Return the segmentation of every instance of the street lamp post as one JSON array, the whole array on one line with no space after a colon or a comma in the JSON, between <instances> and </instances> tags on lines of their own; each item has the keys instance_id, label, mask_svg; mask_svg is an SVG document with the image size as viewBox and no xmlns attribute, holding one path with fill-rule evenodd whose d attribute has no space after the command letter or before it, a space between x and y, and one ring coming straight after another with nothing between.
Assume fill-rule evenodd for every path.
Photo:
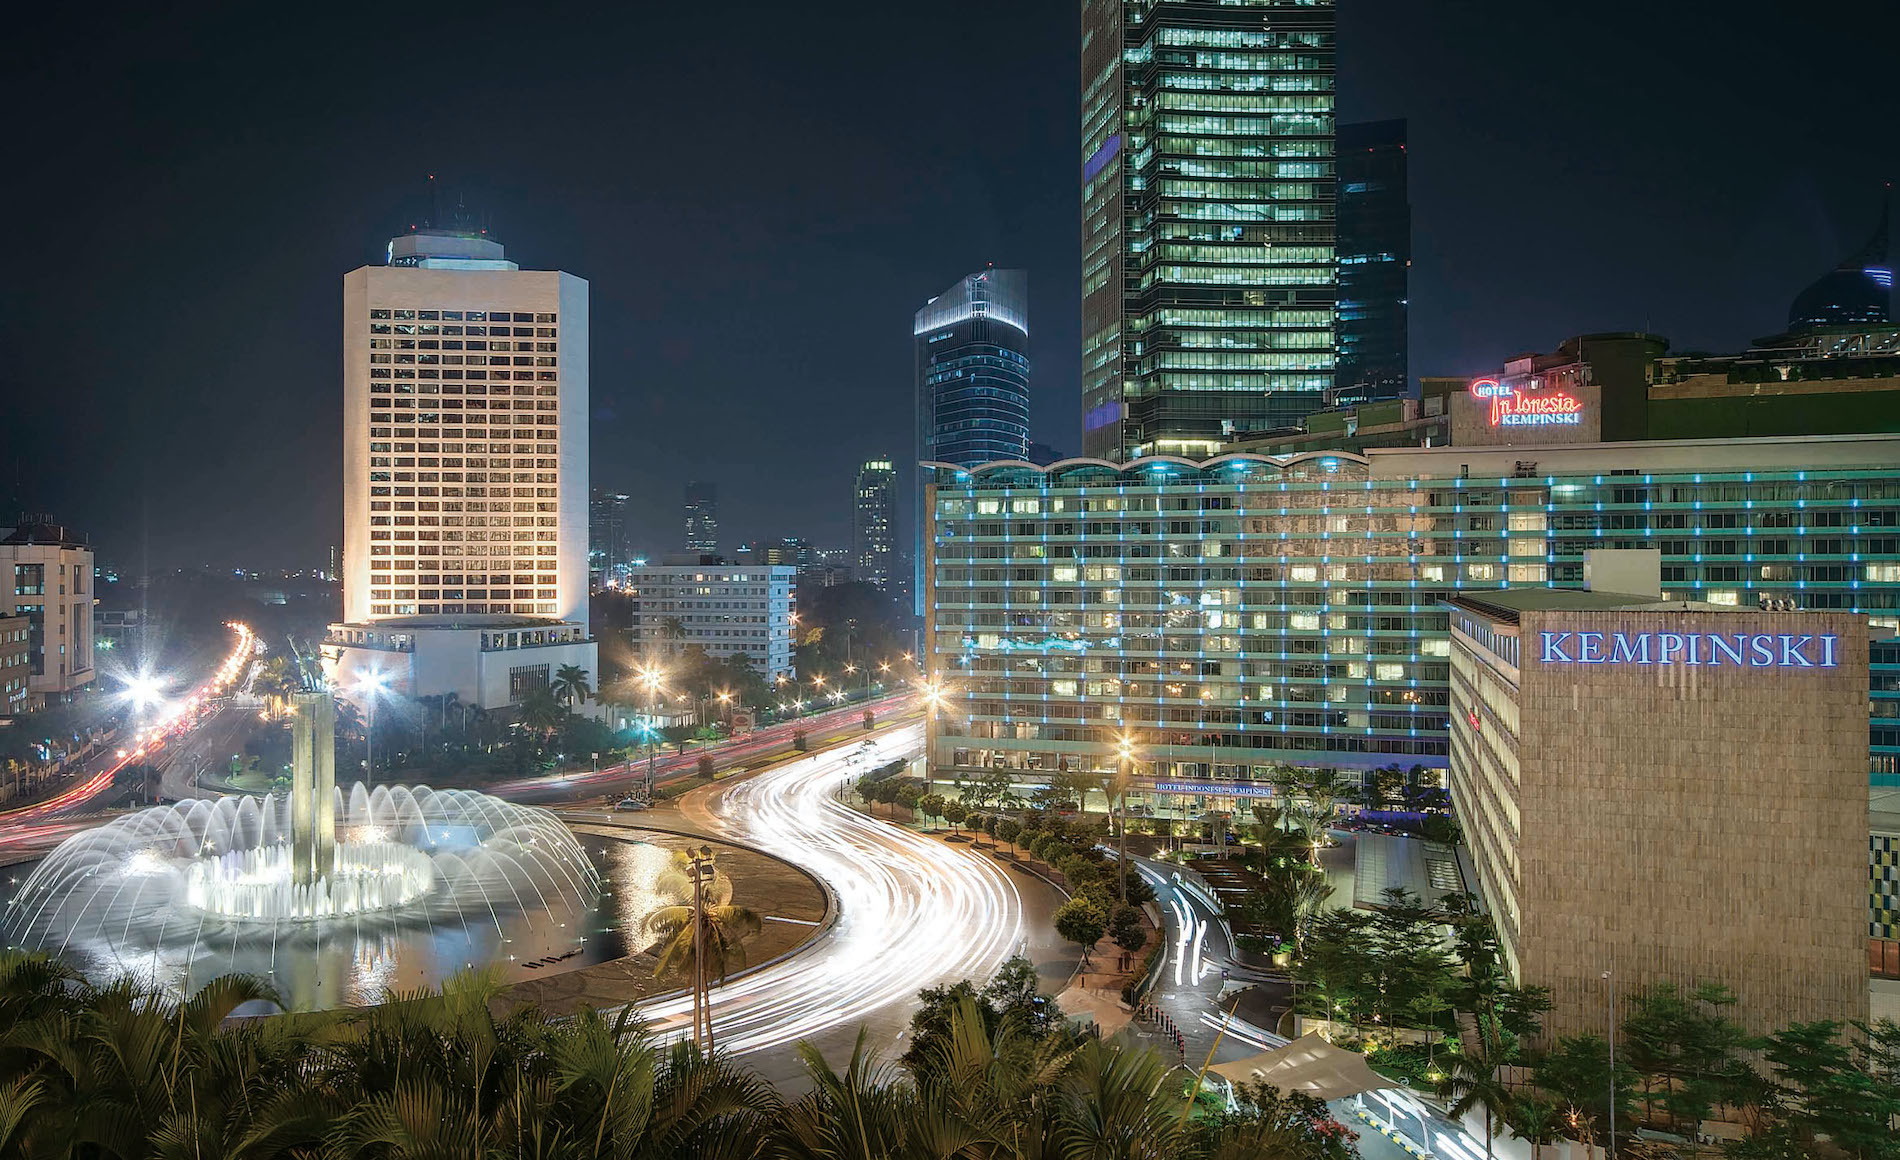
<instances>
[{"instance_id":1,"label":"street lamp post","mask_svg":"<svg viewBox=\"0 0 1900 1160\"><path fill-rule=\"evenodd\" d=\"M1615 1011L1615 978L1612 970L1605 970L1600 976L1608 985L1608 1002L1607 1006L1608 1026L1607 1036L1609 1059L1608 1094L1609 1098L1608 1117L1608 1155L1613 1159L1616 1154L1615 1120L1617 1091L1615 1069L1616 1020Z\"/></svg>"},{"instance_id":2,"label":"street lamp post","mask_svg":"<svg viewBox=\"0 0 1900 1160\"><path fill-rule=\"evenodd\" d=\"M693 949L694 1039L709 1053L713 1047L712 1021L710 1007L710 980L705 959L705 928L704 883L713 871L713 852L709 845L702 845L698 851L689 851L694 888L693 913L694 928Z\"/></svg>"},{"instance_id":3,"label":"street lamp post","mask_svg":"<svg viewBox=\"0 0 1900 1160\"><path fill-rule=\"evenodd\" d=\"M657 713L656 699L662 672L653 666L641 669L640 677L647 690L647 706L648 710L645 729L648 751L646 779L646 799L649 805L653 804L655 789L655 720Z\"/></svg>"},{"instance_id":4,"label":"street lamp post","mask_svg":"<svg viewBox=\"0 0 1900 1160\"><path fill-rule=\"evenodd\" d=\"M1126 809L1125 798L1128 785L1132 780L1134 767L1133 738L1124 732L1118 738L1118 773L1115 783L1120 807L1114 809L1118 833L1118 852L1119 856L1118 875L1119 898L1122 903L1127 903L1126 891L1128 867L1126 849Z\"/></svg>"},{"instance_id":5,"label":"street lamp post","mask_svg":"<svg viewBox=\"0 0 1900 1160\"><path fill-rule=\"evenodd\" d=\"M373 738L375 723L375 711L379 696L386 688L387 678L381 671L366 671L360 673L355 688L361 695L366 705L366 726L365 737L366 745L365 778L366 784L373 784L374 779L373 758Z\"/></svg>"},{"instance_id":6,"label":"street lamp post","mask_svg":"<svg viewBox=\"0 0 1900 1160\"><path fill-rule=\"evenodd\" d=\"M927 679L922 686L922 694L926 709L925 717L926 739L924 758L924 792L927 796L932 792L934 748L937 718L944 702L945 689L941 682Z\"/></svg>"}]
</instances>

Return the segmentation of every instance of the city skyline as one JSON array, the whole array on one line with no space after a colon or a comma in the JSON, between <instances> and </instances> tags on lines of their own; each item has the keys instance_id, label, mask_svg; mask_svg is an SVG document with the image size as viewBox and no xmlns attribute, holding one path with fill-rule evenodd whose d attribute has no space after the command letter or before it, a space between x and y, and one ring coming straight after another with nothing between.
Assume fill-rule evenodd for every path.
<instances>
[{"instance_id":1,"label":"city skyline","mask_svg":"<svg viewBox=\"0 0 1900 1160\"><path fill-rule=\"evenodd\" d=\"M298 1154L440 1150L863 1155L1141 1153L1146 1159L1632 1156L1650 1150L1900 1159L1900 317L1893 294L1899 6L1660 5L1424 5L1415 0L972 0L953 14L909 5L535 12L467 5L410 28L318 11L31 10L0 68L20 110L0 380L0 961L19 1017L0 1062L0 1152L157 1157L188 1138ZM158 1073L118 1048L156 1041L183 1063Z\"/></svg>"},{"instance_id":2,"label":"city skyline","mask_svg":"<svg viewBox=\"0 0 1900 1160\"><path fill-rule=\"evenodd\" d=\"M908 54L817 85L786 110L818 145L809 160L784 155L800 190L794 202L725 236L703 217L740 204L698 205L660 178L631 182L588 144L619 132L591 110L618 81L582 45L557 77L537 71L503 91L481 127L450 110L474 79L431 72L448 98L426 111L431 148L394 160L361 141L386 104L354 97L321 114L298 113L301 88L272 76L285 58L351 91L345 28L241 29L279 51L221 54L217 69L168 88L163 101L101 117L115 93L78 90L55 29L37 39L55 47L10 74L63 111L28 128L27 147L62 165L84 146L94 178L77 187L23 186L10 192L17 214L41 225L18 240L18 260L44 277L3 291L21 356L5 381L20 403L7 450L7 500L89 530L102 560L131 570L193 564L315 568L341 532L333 403L341 389L332 279L380 255L384 240L427 215L426 175L498 226L527 265L575 270L598 288L593 484L629 494L629 541L659 547L672 541L672 478L704 474L726 480L733 542L792 533L843 544L849 515L810 502L879 447L906 443L904 316L958 273L990 259L1029 269L1040 323L1032 438L1079 454L1076 14L1011 11L1018 38L976 51L982 18L947 37L898 38ZM1550 16L1483 6L1441 14L1369 2L1339 12L1340 118L1406 117L1410 125L1415 244L1412 374L1465 374L1586 330L1651 328L1682 349L1736 349L1779 328L1788 286L1811 282L1867 234L1881 182L1900 168L1887 141L1873 53L1893 12L1869 11L1866 35L1839 45L1802 26L1789 27L1777 67L1811 99L1799 110L1733 79L1731 63L1764 21L1741 14L1718 28L1666 11L1636 43L1613 37L1611 24L1553 35ZM840 84L928 75L978 64L1024 115L979 139L949 129L897 132L897 114L843 103ZM870 318L864 356L839 379L824 354L824 331L776 314L814 261L842 262L846 316ZM237 417L226 455L239 473L309 480L313 502L286 510L262 489L221 489L209 469L162 456L212 413ZM230 34L209 25L133 23L87 41L100 61L129 77L161 76L165 48ZM255 117L305 116L307 131L226 169L222 93L253 92ZM816 32L764 17L735 46L748 95L789 92L775 48ZM194 371L203 405L151 373L210 340L213 322L256 303L274 304L223 357ZM1563 45L1508 103L1441 80L1536 45ZM497 118L539 124L568 97L585 112L533 143L519 165L488 153ZM1757 139L1798 130L1812 147L1762 180L1725 178ZM732 121L725 104L669 126L659 148L691 172L709 128ZM824 448L811 495L770 485L770 453L788 445ZM631 208L671 221L654 252L635 256L613 224ZM830 439L825 408L781 406L773 395L834 399L867 428L862 439ZM1536 199L1512 196L1482 174L1504 155L1521 171L1549 175ZM113 471L51 471L50 449L77 439ZM74 324L97 314L120 318L128 343L94 350ZM1619 80L1612 97L1570 98L1592 69ZM115 503L106 476L137 479L141 503ZM268 240L269 261L227 243L237 230ZM220 542L216 528L256 528L242 549ZM711 424L706 441L669 438L668 430ZM1635 77L1656 77L1657 99L1636 97ZM212 517L181 522L173 513L204 505ZM884 142L928 140L883 157Z\"/></svg>"}]
</instances>

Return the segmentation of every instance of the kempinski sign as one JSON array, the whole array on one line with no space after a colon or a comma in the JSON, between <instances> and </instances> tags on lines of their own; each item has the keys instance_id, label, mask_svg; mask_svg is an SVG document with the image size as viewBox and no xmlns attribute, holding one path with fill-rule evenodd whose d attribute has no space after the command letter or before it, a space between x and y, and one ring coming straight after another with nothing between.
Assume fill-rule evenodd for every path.
<instances>
[{"instance_id":1,"label":"kempinski sign","mask_svg":"<svg viewBox=\"0 0 1900 1160\"><path fill-rule=\"evenodd\" d=\"M1838 639L1837 635L1649 632L1627 633L1542 631L1540 635L1539 662L1546 664L1611 664L1707 666L1729 666L1759 668L1838 668Z\"/></svg>"}]
</instances>

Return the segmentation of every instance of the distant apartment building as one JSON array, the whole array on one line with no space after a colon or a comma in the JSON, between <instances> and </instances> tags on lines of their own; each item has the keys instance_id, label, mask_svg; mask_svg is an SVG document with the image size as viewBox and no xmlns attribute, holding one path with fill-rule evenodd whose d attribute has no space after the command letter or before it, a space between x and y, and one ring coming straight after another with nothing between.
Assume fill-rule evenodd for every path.
<instances>
[{"instance_id":1,"label":"distant apartment building","mask_svg":"<svg viewBox=\"0 0 1900 1160\"><path fill-rule=\"evenodd\" d=\"M896 536L896 476L890 458L866 460L856 474L853 491L853 565L859 578L887 594L891 592L894 579Z\"/></svg>"},{"instance_id":2,"label":"distant apartment building","mask_svg":"<svg viewBox=\"0 0 1900 1160\"><path fill-rule=\"evenodd\" d=\"M684 487L684 549L688 555L709 555L718 553L720 541L717 486L714 482L690 481Z\"/></svg>"},{"instance_id":3,"label":"distant apartment building","mask_svg":"<svg viewBox=\"0 0 1900 1160\"><path fill-rule=\"evenodd\" d=\"M731 555L730 562L743 566L770 565L790 566L796 569L796 581L799 586L826 587L849 582L854 578L854 570L850 562L854 554L851 548L822 548L800 537L787 537L774 541L758 541L740 545Z\"/></svg>"},{"instance_id":4,"label":"distant apartment building","mask_svg":"<svg viewBox=\"0 0 1900 1160\"><path fill-rule=\"evenodd\" d=\"M664 665L695 646L716 660L742 653L766 679L794 674L792 650L796 568L785 565L696 564L690 565L635 566L629 570L628 586L638 601L630 626L631 644L644 662Z\"/></svg>"},{"instance_id":5,"label":"distant apartment building","mask_svg":"<svg viewBox=\"0 0 1900 1160\"><path fill-rule=\"evenodd\" d=\"M1410 391L1408 354L1409 270L1411 259L1411 221L1407 176L1407 124L1403 119L1340 125L1337 138L1338 192L1338 354L1334 386L1327 400L1329 407L1402 397Z\"/></svg>"},{"instance_id":6,"label":"distant apartment building","mask_svg":"<svg viewBox=\"0 0 1900 1160\"><path fill-rule=\"evenodd\" d=\"M1533 588L1456 594L1449 601L1451 653L1450 791L1505 964L1516 982L1550 989L1547 1037L1602 1033L1611 976L1626 993L1662 984L1724 983L1737 995L1736 1016L1753 1035L1801 1022L1866 1020L1868 1013L1867 871L1865 749L1868 648L1866 617L1854 613L1735 607L1662 599L1657 552L1648 554L1648 579L1619 576L1618 591Z\"/></svg>"},{"instance_id":7,"label":"distant apartment building","mask_svg":"<svg viewBox=\"0 0 1900 1160\"><path fill-rule=\"evenodd\" d=\"M359 268L344 278L344 620L331 626L323 650L329 675L347 693L367 676L402 697L429 697L454 692L465 702L493 709L520 702L571 663L598 677L595 645L588 629L588 286L570 273L523 270L482 230L428 226L389 241L385 265Z\"/></svg>"},{"instance_id":8,"label":"distant apartment building","mask_svg":"<svg viewBox=\"0 0 1900 1160\"><path fill-rule=\"evenodd\" d=\"M0 617L24 616L28 623L28 709L35 709L48 702L64 700L95 679L94 628L94 554L84 537L44 516L27 516L0 538Z\"/></svg>"},{"instance_id":9,"label":"distant apartment building","mask_svg":"<svg viewBox=\"0 0 1900 1160\"><path fill-rule=\"evenodd\" d=\"M20 613L0 615L0 716L12 717L28 711L32 670L31 651L31 623L27 615Z\"/></svg>"}]
</instances>

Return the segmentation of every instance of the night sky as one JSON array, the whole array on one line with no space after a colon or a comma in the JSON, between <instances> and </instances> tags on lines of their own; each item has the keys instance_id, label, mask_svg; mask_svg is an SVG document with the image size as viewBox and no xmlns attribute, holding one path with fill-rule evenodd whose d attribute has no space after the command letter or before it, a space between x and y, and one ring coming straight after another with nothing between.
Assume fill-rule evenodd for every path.
<instances>
[{"instance_id":1,"label":"night sky","mask_svg":"<svg viewBox=\"0 0 1900 1160\"><path fill-rule=\"evenodd\" d=\"M11 26L0 56L9 120L0 430L6 434L0 505L47 511L90 533L103 559L130 570L181 565L320 566L340 534L340 279L427 211L426 174L481 212L523 267L566 269L592 282L593 482L633 493L635 546L675 549L684 479L719 480L727 544L762 535L845 542L852 467L871 453L910 454L911 314L926 298L987 261L1031 270L1036 437L1072 454L1078 447L1077 5L1071 0L972 0L963 4L619 5L611 21L514 5L351 11L337 5L114 14L89 6ZM1475 372L1585 330L1653 328L1682 349L1732 349L1780 327L1789 298L1871 229L1882 180L1900 175L1899 4L1601 3L1586 6L1345 0L1340 21L1340 107L1344 119L1409 117L1414 214L1412 374Z\"/></svg>"}]
</instances>

